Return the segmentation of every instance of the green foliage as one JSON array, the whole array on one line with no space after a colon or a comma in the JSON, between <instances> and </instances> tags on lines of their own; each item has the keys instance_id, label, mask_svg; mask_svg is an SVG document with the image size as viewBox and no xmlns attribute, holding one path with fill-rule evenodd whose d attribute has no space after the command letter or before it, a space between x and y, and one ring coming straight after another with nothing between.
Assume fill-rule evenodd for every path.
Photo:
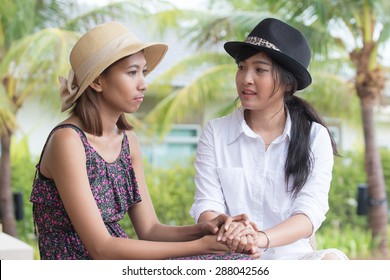
<instances>
[{"instance_id":1,"label":"green foliage","mask_svg":"<svg viewBox=\"0 0 390 280\"><path fill-rule=\"evenodd\" d=\"M17 231L20 239L34 247L34 249L37 248L34 232L32 214L32 205L29 201L33 179L35 172L35 168L36 160L31 158L28 146L28 139L26 135L17 143L13 137L11 145L11 178L12 182L11 184L13 193L18 192L22 193L24 218L21 220L16 222L17 226ZM34 250L36 256L37 256L38 249Z\"/></svg>"},{"instance_id":2,"label":"green foliage","mask_svg":"<svg viewBox=\"0 0 390 280\"><path fill-rule=\"evenodd\" d=\"M378 247L378 240L373 240L369 229L367 216L357 216L357 184L366 182L366 175L364 169L364 156L363 151L346 152L341 158L336 158L333 173L333 178L329 198L330 209L326 219L322 226L316 234L317 244L317 249L333 248L337 248L344 252L352 259L370 259L375 258L373 251ZM390 189L390 150L386 149L381 149L381 156L386 187L387 196L389 199Z\"/></svg>"},{"instance_id":3,"label":"green foliage","mask_svg":"<svg viewBox=\"0 0 390 280\"><path fill-rule=\"evenodd\" d=\"M330 208L326 220L316 235L317 241L317 248L337 248L343 251L352 259L365 258L370 258L372 249L375 244L367 227L367 217L356 215L357 197L357 184L365 181L363 157L363 152L343 153L343 157L335 159L333 179L329 198ZM161 223L173 225L186 225L195 223L189 215L189 211L193 201L195 187L193 179L194 177L193 158L191 158L188 165L174 165L167 168L156 168L145 162L145 171L148 188L158 217ZM14 192L22 192L24 204L24 220L16 222L20 239L34 247L35 251L35 257L39 259L37 245L33 232L32 209L29 200L37 159L31 158L28 150L27 137L18 142L13 141L11 148L12 176L12 188ZM382 150L381 154L388 198L390 193L390 150ZM120 222L131 238L137 238L131 224L130 220L127 216Z\"/></svg>"},{"instance_id":4,"label":"green foliage","mask_svg":"<svg viewBox=\"0 0 390 280\"><path fill-rule=\"evenodd\" d=\"M354 226L350 224L347 224L341 228L339 227L325 227L320 229L316 234L316 245L317 249L337 248L342 251L351 259L372 259L373 257L372 249L378 247L378 241L372 240L371 232L363 228ZM390 242L390 235L389 240Z\"/></svg>"},{"instance_id":5,"label":"green foliage","mask_svg":"<svg viewBox=\"0 0 390 280\"><path fill-rule=\"evenodd\" d=\"M147 166L146 171L153 176L147 176L147 180L148 186L157 215L161 222L165 224L176 225L193 224L194 221L189 214L189 211L193 201L195 187L193 179L194 175L193 168L184 167L179 165L177 165L167 169L154 169L154 171L152 166Z\"/></svg>"},{"instance_id":6,"label":"green foliage","mask_svg":"<svg viewBox=\"0 0 390 280\"><path fill-rule=\"evenodd\" d=\"M342 230L345 225L351 225L355 227L367 227L367 216L357 216L357 187L359 183L366 183L366 175L364 169L364 160L363 151L356 151L343 154L342 157L336 158L333 173L333 178L329 198L330 211L327 214L327 218L322 227L340 227ZM386 149L381 149L381 155L386 187L387 197L390 195L390 150Z\"/></svg>"},{"instance_id":7,"label":"green foliage","mask_svg":"<svg viewBox=\"0 0 390 280\"><path fill-rule=\"evenodd\" d=\"M190 164L190 167L175 165L165 169L161 168L156 168L145 162L145 171L148 188L159 221L164 224L175 225L187 225L192 224L195 222L189 214L189 211L193 201L195 188L193 179L194 175L194 169ZM122 219L121 224L133 239L137 237L132 227L129 219Z\"/></svg>"},{"instance_id":8,"label":"green foliage","mask_svg":"<svg viewBox=\"0 0 390 280\"><path fill-rule=\"evenodd\" d=\"M342 157L336 157L333 173L333 177L331 185L329 204L330 209L327 214L327 218L322 227L332 226L341 227L348 221L348 224L353 224L359 226L365 226L366 222L366 217L361 217L356 214L357 204L357 187L359 183L364 183L366 180L366 176L364 170L364 163L362 154L358 152L357 155L354 151L354 153L343 154Z\"/></svg>"}]
</instances>

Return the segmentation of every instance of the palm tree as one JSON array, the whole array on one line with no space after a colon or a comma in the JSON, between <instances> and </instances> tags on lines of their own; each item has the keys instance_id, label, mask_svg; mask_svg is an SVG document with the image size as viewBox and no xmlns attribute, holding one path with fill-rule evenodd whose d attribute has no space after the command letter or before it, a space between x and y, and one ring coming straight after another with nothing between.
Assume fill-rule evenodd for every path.
<instances>
[{"instance_id":1,"label":"palm tree","mask_svg":"<svg viewBox=\"0 0 390 280\"><path fill-rule=\"evenodd\" d=\"M1 57L0 66L0 98L1 102L0 115L1 154L0 163L0 197L1 201L0 210L2 215L3 231L13 236L17 236L15 224L11 186L10 149L11 137L17 128L16 117L18 111L29 98L40 97L47 104L56 104L57 95L52 93L58 92L54 86L59 73L64 73L68 66L67 55L71 46L77 38L77 34L55 28L45 28L45 24L50 22L48 16L55 12L58 18L64 18L61 11L63 7L56 1L20 1L7 0L2 2L0 38L0 53Z\"/></svg>"},{"instance_id":2,"label":"palm tree","mask_svg":"<svg viewBox=\"0 0 390 280\"><path fill-rule=\"evenodd\" d=\"M388 239L387 234L388 212L384 176L378 147L376 143L374 115L374 109L380 103L381 97L386 81L384 68L381 64L380 48L390 38L390 21L386 12L390 7L388 1L380 0L323 1L302 1L302 5L293 5L288 1L283 0L279 1L270 1L271 8L286 11L287 18L300 18L302 23L310 28L327 31L322 37L314 36L308 32L308 36L316 47L323 46L328 48L328 52L321 52L326 58L331 55L330 50L336 50L339 55L349 56L351 67L356 72L353 76L354 89L360 101L361 115L363 126L365 149L365 168L367 176L367 182L370 200L369 224L374 240L379 240L378 251L386 258L388 254Z\"/></svg>"},{"instance_id":3,"label":"palm tree","mask_svg":"<svg viewBox=\"0 0 390 280\"><path fill-rule=\"evenodd\" d=\"M219 52L212 53L213 46L222 49L221 42L229 40L242 40L260 19L274 15L285 20L303 32L310 42L314 55L311 67L314 78L313 86L303 92L301 96L311 101L325 116L344 117L359 108L359 101L364 134L366 171L370 200L369 224L374 240L380 240L378 250L383 256L387 256L387 203L383 172L379 153L375 138L374 108L378 103L385 84L384 70L381 65L380 48L390 37L390 20L386 14L390 7L389 2L384 0L316 1L309 0L295 1L282 0L258 1L250 0L232 1L220 1L210 0L208 9L200 11L177 10L164 12L159 19L159 25L179 27L184 37L198 49L207 49L207 54L197 54L187 60L192 63L185 66L183 62L163 75L161 81L174 80L181 71L186 70L191 80L182 88L168 88L169 93L148 116L147 120L153 121L157 119L163 120L160 132L167 132L172 121L180 121L186 114L190 114L206 105L226 108L221 96L228 96L231 111L234 95L233 75L226 61ZM155 86L160 86L158 79Z\"/></svg>"},{"instance_id":4,"label":"palm tree","mask_svg":"<svg viewBox=\"0 0 390 280\"><path fill-rule=\"evenodd\" d=\"M154 80L149 89L156 97L162 99L160 103L150 111L146 118L148 123L163 135L168 132L173 122L180 122L192 114L201 112L210 114L204 116L205 121L213 116L222 116L238 105L234 103L236 96L234 77L236 69L233 60L223 52L222 43L229 40L243 40L248 32L262 19L271 15L264 1L254 6L250 1L212 1L211 8L206 10L172 10L161 13L156 18L157 26L176 28L181 39L188 41L194 51L194 54L182 60ZM322 113L330 117L346 118L356 124L358 104L351 93L351 82L335 74L348 60L341 58L335 58L326 62L318 60L312 62L311 71L315 81L319 81L301 95L320 108ZM178 86L176 80L182 80L183 76L188 78L184 87ZM295 25L303 25L300 23L289 21ZM316 32L318 37L323 37L321 33ZM169 30L169 28L159 30L163 32ZM275 18L281 16L274 14ZM320 32L326 33L324 29ZM309 30L305 25L305 30Z\"/></svg>"},{"instance_id":5,"label":"palm tree","mask_svg":"<svg viewBox=\"0 0 390 280\"><path fill-rule=\"evenodd\" d=\"M16 115L21 107L32 98L38 98L42 106L46 106L50 110L59 112L58 83L57 79L59 75L66 76L69 68L68 58L70 50L79 36L76 31L84 31L93 25L100 23L107 19L136 21L166 6L167 2L154 0L142 1L131 0L111 2L105 6L84 11L71 0L26 1L22 0L2 0L2 5L0 13L0 138L1 151L0 156L0 209L3 231L12 236L17 236L13 207L12 190L11 185L10 148L11 138L17 129Z\"/></svg>"}]
</instances>

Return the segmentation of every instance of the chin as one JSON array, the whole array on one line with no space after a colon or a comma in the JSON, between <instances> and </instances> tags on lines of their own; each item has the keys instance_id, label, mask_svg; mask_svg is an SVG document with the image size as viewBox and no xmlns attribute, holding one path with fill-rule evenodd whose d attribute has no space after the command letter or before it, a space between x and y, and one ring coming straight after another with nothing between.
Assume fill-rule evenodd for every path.
<instances>
[{"instance_id":1,"label":"chin","mask_svg":"<svg viewBox=\"0 0 390 280\"><path fill-rule=\"evenodd\" d=\"M136 107L128 108L124 109L124 113L131 114L131 113L135 113L139 110L140 106L138 106Z\"/></svg>"}]
</instances>

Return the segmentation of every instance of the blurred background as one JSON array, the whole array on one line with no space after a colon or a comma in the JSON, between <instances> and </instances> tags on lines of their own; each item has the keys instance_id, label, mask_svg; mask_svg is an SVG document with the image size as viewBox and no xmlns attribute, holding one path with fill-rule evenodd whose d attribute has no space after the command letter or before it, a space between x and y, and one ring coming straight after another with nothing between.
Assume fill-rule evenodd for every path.
<instances>
[{"instance_id":1,"label":"blurred background","mask_svg":"<svg viewBox=\"0 0 390 280\"><path fill-rule=\"evenodd\" d=\"M297 94L313 104L325 118L336 140L341 157L336 157L330 196L330 208L326 220L316 235L317 249L335 247L345 252L351 259L388 259L389 230L390 150L390 18L386 12L390 10L390 1L382 0L321 1L253 0L144 1L75 0L0 0L0 219L2 234L20 241L33 248L33 259L39 259L29 198L36 165L48 134L55 125L67 117L66 113L60 114L60 105L58 75L67 76L70 67L68 59L70 50L80 35L97 24L113 20L123 23L142 40L164 42L170 46L166 57L153 73L147 77L149 87L139 112L128 116L140 139L143 151L147 182L160 222L181 225L194 223L189 214L195 190L193 161L198 140L204 126L209 119L227 114L236 107L235 73L236 65L223 49L223 43L230 40L242 40L262 18L275 17L287 22L301 30L308 39L313 52L313 58L309 69L313 77L312 86ZM128 219L121 222L131 237L137 238ZM4 239L0 239L0 251L6 247Z\"/></svg>"}]
</instances>

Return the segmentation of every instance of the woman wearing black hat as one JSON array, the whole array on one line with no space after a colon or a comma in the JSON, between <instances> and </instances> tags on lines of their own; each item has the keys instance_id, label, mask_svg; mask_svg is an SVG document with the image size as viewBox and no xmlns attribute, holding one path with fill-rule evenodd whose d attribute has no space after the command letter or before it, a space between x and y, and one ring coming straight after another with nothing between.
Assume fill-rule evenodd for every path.
<instances>
[{"instance_id":1,"label":"woman wearing black hat","mask_svg":"<svg viewBox=\"0 0 390 280\"><path fill-rule=\"evenodd\" d=\"M328 210L328 195L332 178L333 156L337 154L336 144L322 119L312 106L293 94L298 90L302 90L311 84L311 76L307 69L311 58L311 52L308 44L301 32L279 20L269 18L262 21L253 29L244 42L227 42L224 47L228 54L234 58L238 66L236 77L236 86L241 106L228 116L212 120L208 123L199 142L195 164L197 173L195 179L197 188L191 214L198 222L204 222L222 213L233 215L244 212L261 229L254 238L240 234L245 225L238 223L231 223L227 232L220 232L219 238L227 241L233 251L241 252L254 244L262 251L261 259L348 259L343 253L336 249L315 251L310 243L310 238L325 219L325 215Z\"/></svg>"}]
</instances>

